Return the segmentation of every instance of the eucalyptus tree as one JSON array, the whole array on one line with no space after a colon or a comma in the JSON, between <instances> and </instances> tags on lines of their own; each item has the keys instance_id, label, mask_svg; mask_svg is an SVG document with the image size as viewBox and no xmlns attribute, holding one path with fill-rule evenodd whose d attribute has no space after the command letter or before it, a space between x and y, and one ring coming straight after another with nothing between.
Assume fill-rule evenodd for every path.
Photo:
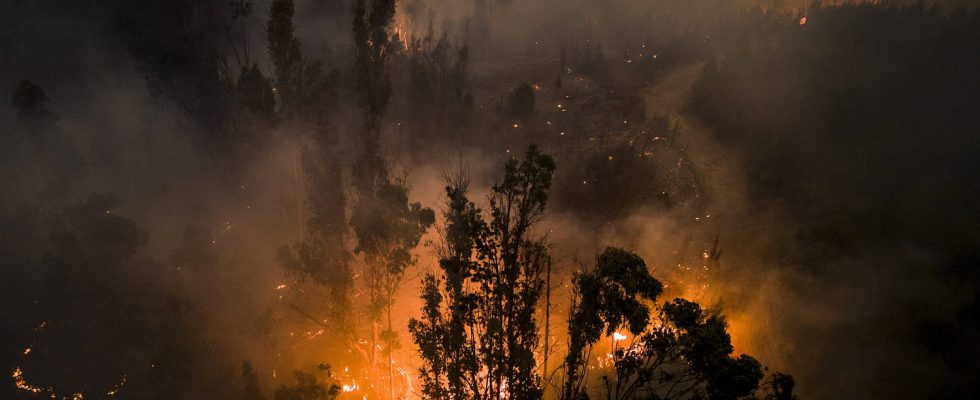
<instances>
[{"instance_id":1,"label":"eucalyptus tree","mask_svg":"<svg viewBox=\"0 0 980 400\"><path fill-rule=\"evenodd\" d=\"M626 326L633 335L642 334L650 322L650 309L644 301L653 301L663 292L663 285L650 275L643 260L635 254L622 249L609 247L597 256L594 269L577 275L574 279L575 302L571 306L568 324L569 345L564 365L565 375L560 396L565 399L583 398L585 393L584 383L588 365L588 358L593 346L603 336L615 335L621 327Z\"/></svg>"},{"instance_id":2,"label":"eucalyptus tree","mask_svg":"<svg viewBox=\"0 0 980 400\"><path fill-rule=\"evenodd\" d=\"M639 398L662 399L730 399L751 398L758 395L768 399L794 399L792 376L776 373L763 382L763 368L757 360L747 355L732 356L734 351L725 319L720 313L705 311L696 303L680 298L661 304L652 315L650 306L662 292L662 285L649 274L643 260L636 255L620 249L609 248L597 257L596 268L575 278L574 287L578 300L571 308L569 322L569 350L563 366L566 372L559 398L565 399L588 399L588 391L585 384L589 368L588 355L602 336L619 335L619 328L627 327L634 338L623 348L613 348L611 366L599 368L601 388L606 399L622 400Z\"/></svg>"},{"instance_id":3,"label":"eucalyptus tree","mask_svg":"<svg viewBox=\"0 0 980 400\"><path fill-rule=\"evenodd\" d=\"M445 225L439 275L429 274L424 279L422 317L411 320L409 328L423 360L420 370L423 397L459 399L540 398L543 392L535 357L540 338L535 314L544 286L542 272L550 260L544 240L532 230L543 216L555 167L554 160L531 145L523 160L511 159L505 163L502 179L493 185L489 199L489 221L467 197L468 181L461 175L449 180L447 187L447 206L444 212Z\"/></svg>"},{"instance_id":4,"label":"eucalyptus tree","mask_svg":"<svg viewBox=\"0 0 980 400\"><path fill-rule=\"evenodd\" d=\"M349 222L357 241L355 252L364 256L364 277L368 294L368 316L372 324L371 335L372 339L369 361L373 369L377 362L376 351L378 338L384 343L383 353L388 359L389 390L393 392L392 352L398 347L397 334L392 325L392 309L396 295L407 269L416 263L416 257L410 252L419 245L422 236L435 221L434 212L417 202L409 203L407 186L402 182L384 180L370 196L363 196L353 209ZM386 327L380 331L382 316L386 317Z\"/></svg>"}]
</instances>

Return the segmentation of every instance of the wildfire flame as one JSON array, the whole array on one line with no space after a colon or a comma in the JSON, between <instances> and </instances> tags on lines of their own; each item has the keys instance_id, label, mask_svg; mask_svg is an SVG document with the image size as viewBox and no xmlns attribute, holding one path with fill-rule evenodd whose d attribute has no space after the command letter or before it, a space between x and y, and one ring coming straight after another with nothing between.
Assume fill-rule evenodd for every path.
<instances>
[{"instance_id":1,"label":"wildfire flame","mask_svg":"<svg viewBox=\"0 0 980 400\"><path fill-rule=\"evenodd\" d=\"M23 376L23 372L20 367L16 367L12 373L12 377L17 388L26 391L34 393L40 393L46 390L45 389L38 387L30 385Z\"/></svg>"}]
</instances>

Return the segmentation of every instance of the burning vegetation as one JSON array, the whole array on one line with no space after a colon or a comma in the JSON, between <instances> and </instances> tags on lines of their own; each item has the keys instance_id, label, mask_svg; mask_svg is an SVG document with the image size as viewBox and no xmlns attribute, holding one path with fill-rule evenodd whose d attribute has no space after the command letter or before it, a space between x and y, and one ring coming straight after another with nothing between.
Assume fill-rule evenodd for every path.
<instances>
[{"instance_id":1,"label":"burning vegetation","mask_svg":"<svg viewBox=\"0 0 980 400\"><path fill-rule=\"evenodd\" d=\"M100 5L43 1L0 4L0 78L11 101L0 112L0 259L6 315L0 317L0 365L9 375L0 397L26 400L175 399L316 400L343 399L625 399L972 398L978 391L971 375L980 324L976 317L980 236L976 109L980 109L980 13L951 1L930 6L900 2L641 1L239 0L107 1Z\"/></svg>"}]
</instances>

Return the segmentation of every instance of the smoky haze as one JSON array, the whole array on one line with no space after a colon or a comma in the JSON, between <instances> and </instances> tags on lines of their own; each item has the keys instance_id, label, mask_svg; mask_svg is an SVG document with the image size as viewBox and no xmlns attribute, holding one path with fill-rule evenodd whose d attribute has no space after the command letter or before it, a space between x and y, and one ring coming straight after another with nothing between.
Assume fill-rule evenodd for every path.
<instances>
[{"instance_id":1,"label":"smoky haze","mask_svg":"<svg viewBox=\"0 0 980 400\"><path fill-rule=\"evenodd\" d=\"M389 174L408 187L408 199L437 211L445 208L445 177L463 169L472 180L470 198L483 208L505 162L535 143L558 163L545 218L537 230L556 260L550 325L559 353L563 348L572 276L610 244L637 252L670 295L690 298L727 315L735 352L752 354L771 370L793 374L800 398L974 398L977 394L980 238L980 120L980 14L970 2L854 2L677 0L607 1L404 0L398 1L382 80L390 81L391 98L378 120L376 150ZM273 1L0 1L0 184L0 297L6 309L0 317L0 398L26 399L58 397L168 399L238 399L248 392L241 365L248 362L265 394L292 383L294 371L330 371L344 389L369 385L357 370L357 352L328 321L330 286L286 267L281 251L309 238L310 220L332 210L345 231L340 246L352 252L356 238L348 230L365 150L364 83L352 31L354 0L297 1L291 22L297 41L299 84L281 82L269 40ZM437 270L440 220L411 251L416 258L395 296L391 328L398 333L392 389L412 394L419 360L406 326L420 312L421 275ZM350 315L364 314L363 254L354 254ZM348 202L323 209L317 179L337 185L332 192Z\"/></svg>"}]
</instances>

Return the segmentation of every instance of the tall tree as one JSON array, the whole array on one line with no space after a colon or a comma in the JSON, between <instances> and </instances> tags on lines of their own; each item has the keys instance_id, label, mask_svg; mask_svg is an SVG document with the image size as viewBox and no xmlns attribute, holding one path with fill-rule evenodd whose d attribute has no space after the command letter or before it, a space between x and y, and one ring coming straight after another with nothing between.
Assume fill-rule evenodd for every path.
<instances>
[{"instance_id":1,"label":"tall tree","mask_svg":"<svg viewBox=\"0 0 980 400\"><path fill-rule=\"evenodd\" d=\"M351 321L348 317L351 304L350 297L353 286L353 274L351 266L351 254L346 243L348 232L346 217L347 204L344 192L343 172L336 148L337 142L336 132L329 127L321 126L312 143L304 148L302 159L305 176L306 196L305 203L311 214L306 223L306 233L303 239L291 247L285 247L280 250L280 261L288 271L301 278L308 278L327 289L328 297L326 304L330 325L348 333Z\"/></svg>"},{"instance_id":2,"label":"tall tree","mask_svg":"<svg viewBox=\"0 0 980 400\"><path fill-rule=\"evenodd\" d=\"M476 338L468 335L474 326L476 306L479 297L475 292L465 289L467 283L471 281L477 266L474 259L476 240L488 228L480 215L480 211L466 196L470 181L461 169L457 175L447 175L446 201L443 217L442 242L438 249L441 275L426 274L423 281L423 316L410 321L409 329L424 361L419 369L422 382L422 394L428 399L458 399L475 398L478 392L472 379L479 373L479 363L477 357Z\"/></svg>"},{"instance_id":3,"label":"tall tree","mask_svg":"<svg viewBox=\"0 0 980 400\"><path fill-rule=\"evenodd\" d=\"M381 122L387 107L391 93L391 85L386 69L387 60L394 50L389 32L395 13L395 0L373 0L369 12L365 0L356 0L354 4L352 29L355 48L355 81L359 99L359 104L363 111L362 149L355 173L355 184L363 196L374 191L373 187L385 173L383 160L378 151Z\"/></svg>"},{"instance_id":4,"label":"tall tree","mask_svg":"<svg viewBox=\"0 0 980 400\"><path fill-rule=\"evenodd\" d=\"M409 251L417 246L421 236L435 220L431 209L421 207L419 203L408 204L407 189L403 183L394 182L390 179L384 160L379 151L380 145L381 124L391 95L391 85L386 69L390 54L395 51L389 32L396 12L395 0L373 0L369 10L366 0L356 0L353 7L352 31L355 48L354 74L359 104L363 112L363 125L359 151L354 170L354 184L360 198L354 208L350 223L358 239L357 251L365 256L366 266L365 275L370 297L369 313L372 320L372 341L377 341L381 311L387 315L388 327L381 333L388 359L389 390L394 398L391 353L397 344L397 337L391 326L391 309L394 296L402 281L405 269L415 262ZM372 368L376 360L375 353L376 345L372 343L371 358Z\"/></svg>"},{"instance_id":5,"label":"tall tree","mask_svg":"<svg viewBox=\"0 0 980 400\"><path fill-rule=\"evenodd\" d=\"M479 263L475 273L475 278L483 292L491 295L482 305L478 321L485 336L480 345L480 355L486 365L493 365L488 375L488 392L496 396L527 399L539 398L542 394L540 380L535 371L534 351L538 348L538 331L534 313L543 288L542 272L548 261L548 255L543 239L533 237L532 229L543 217L555 168L554 160L531 144L522 163L513 158L505 164L503 179L493 187L489 202L491 218L488 228L477 243Z\"/></svg>"},{"instance_id":6,"label":"tall tree","mask_svg":"<svg viewBox=\"0 0 980 400\"><path fill-rule=\"evenodd\" d=\"M360 98L360 104L364 111L365 130L369 132L377 131L381 118L385 112L391 92L391 87L386 70L386 63L393 50L389 31L395 15L395 0L375 0L371 2L370 11L367 11L366 0L356 0L353 9L353 33L355 45L355 62L356 82Z\"/></svg>"},{"instance_id":7,"label":"tall tree","mask_svg":"<svg viewBox=\"0 0 980 400\"><path fill-rule=\"evenodd\" d=\"M266 26L266 32L269 53L274 67L275 90L278 94L280 114L287 116L298 114L313 120L323 112L324 101L332 96L330 84L332 74L324 71L323 63L319 60L308 61L304 59L299 40L296 35L293 20L295 10L293 0L274 0L270 6L269 19Z\"/></svg>"},{"instance_id":8,"label":"tall tree","mask_svg":"<svg viewBox=\"0 0 980 400\"><path fill-rule=\"evenodd\" d=\"M347 203L344 172L338 147L338 134L329 122L329 107L335 99L331 84L335 72L323 73L321 61L305 61L293 25L294 9L293 0L276 0L271 3L266 30L269 54L274 66L274 80L279 103L277 115L307 142L298 156L296 177L297 187L297 221L304 225L301 240L289 247L280 249L279 258L284 268L301 282L310 279L325 296L305 296L314 303L306 303L307 307L294 303L289 306L311 321L324 328L333 336L329 343L360 350L353 338L352 320L350 312L353 286L352 255L348 244Z\"/></svg>"},{"instance_id":9,"label":"tall tree","mask_svg":"<svg viewBox=\"0 0 980 400\"><path fill-rule=\"evenodd\" d=\"M542 396L541 382L536 371L535 353L539 340L535 311L543 289L541 274L549 258L543 239L534 236L533 228L543 215L555 166L553 159L541 153L532 144L523 160L512 159L505 163L503 179L493 186L489 199L490 221L485 223L479 210L466 198L467 180L462 178L450 179L447 189L448 197L440 277L432 275L425 277L423 317L410 321L410 330L423 358L420 374L423 382L423 395L427 398L489 399L504 398L534 399ZM440 279L446 283L439 288Z\"/></svg>"},{"instance_id":10,"label":"tall tree","mask_svg":"<svg viewBox=\"0 0 980 400\"><path fill-rule=\"evenodd\" d=\"M350 222L357 240L356 252L364 255L365 267L364 274L369 296L369 317L372 323L372 341L369 361L373 368L377 362L375 342L380 338L385 344L383 351L388 359L389 390L393 392L392 351L398 347L397 336L392 324L392 305L407 268L416 263L416 257L410 253L419 243L423 234L434 222L434 212L418 203L409 203L408 190L403 182L391 182L386 180L379 184L376 191L369 197L363 197L353 209ZM379 332L382 316L386 317L386 327Z\"/></svg>"}]
</instances>

